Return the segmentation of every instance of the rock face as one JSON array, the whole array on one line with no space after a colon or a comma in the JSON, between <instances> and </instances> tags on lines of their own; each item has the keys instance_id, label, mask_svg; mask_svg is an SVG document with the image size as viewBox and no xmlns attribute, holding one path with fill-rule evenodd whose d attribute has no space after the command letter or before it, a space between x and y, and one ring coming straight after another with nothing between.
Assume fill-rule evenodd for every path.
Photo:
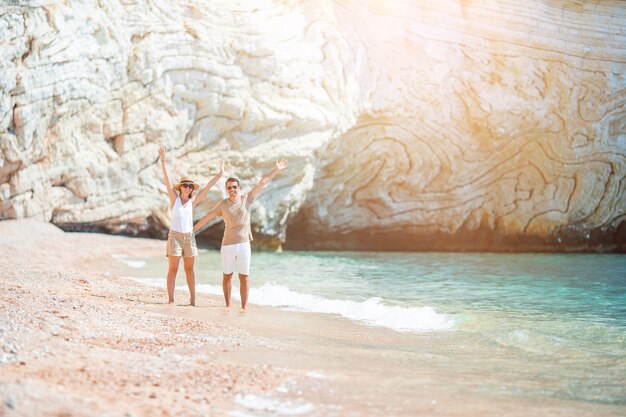
<instances>
[{"instance_id":1,"label":"rock face","mask_svg":"<svg viewBox=\"0 0 626 417\"><path fill-rule=\"evenodd\" d=\"M290 160L289 174L276 179L258 201L255 220L257 234L280 240L284 235L288 215L297 210L312 185L319 149L355 122L356 95L348 91L356 88L355 77L346 70L348 45L338 45L339 33L333 24L331 4L319 8L315 2L301 5L250 2L218 4L198 1L182 2L175 5L168 1L122 3L115 1L82 2L74 6L64 1L14 2L2 6L0 20L2 34L0 127L3 157L0 161L1 218L34 217L50 221L66 229L106 230L118 233L163 235L167 231L168 207L157 158L160 143L169 148L171 177L190 175L203 182L212 176L220 159L227 161L227 175L238 175L244 187L251 187L272 168L274 160L284 156ZM196 217L224 196L221 188L215 189Z\"/></svg>"},{"instance_id":2,"label":"rock face","mask_svg":"<svg viewBox=\"0 0 626 417\"><path fill-rule=\"evenodd\" d=\"M337 140L331 142L320 165L311 197L292 221L287 240L295 247L324 248L451 250L503 250L582 249L597 247L625 248L626 176L626 33L624 29L626 3L603 1L602 6L568 2L537 2L521 7L460 2L454 7L433 2L429 6L386 2L343 20L365 51L374 51L367 56L368 76L362 80L371 104L359 114L359 121Z\"/></svg>"},{"instance_id":3,"label":"rock face","mask_svg":"<svg viewBox=\"0 0 626 417\"><path fill-rule=\"evenodd\" d=\"M626 6L625 2L537 1L515 5L498 2L300 1L211 2L207 1L87 1L76 4L59 0L14 0L0 5L0 219L31 217L50 221L66 229L164 236L170 218L157 156L160 143L167 147L172 178L190 174L202 183L212 176L220 159L226 160L228 174L240 177L245 192L271 169L274 160L285 156L291 165L264 190L256 205L253 219L256 241L274 247L285 242L291 248L430 250L626 250ZM222 182L196 211L196 218L225 196ZM220 223L215 221L202 236L218 243Z\"/></svg>"}]
</instances>

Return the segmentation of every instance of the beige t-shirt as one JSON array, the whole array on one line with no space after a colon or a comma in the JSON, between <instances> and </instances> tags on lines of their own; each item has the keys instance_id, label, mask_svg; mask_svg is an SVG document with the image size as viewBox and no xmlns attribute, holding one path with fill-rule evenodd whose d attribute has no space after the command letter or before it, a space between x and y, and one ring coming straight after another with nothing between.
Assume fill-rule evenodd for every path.
<instances>
[{"instance_id":1,"label":"beige t-shirt","mask_svg":"<svg viewBox=\"0 0 626 417\"><path fill-rule=\"evenodd\" d=\"M218 216L224 217L225 228L222 245L227 245L248 242L253 240L250 223L250 211L254 198L248 198L247 194L241 195L236 203L233 203L227 198L219 202L214 209Z\"/></svg>"}]
</instances>

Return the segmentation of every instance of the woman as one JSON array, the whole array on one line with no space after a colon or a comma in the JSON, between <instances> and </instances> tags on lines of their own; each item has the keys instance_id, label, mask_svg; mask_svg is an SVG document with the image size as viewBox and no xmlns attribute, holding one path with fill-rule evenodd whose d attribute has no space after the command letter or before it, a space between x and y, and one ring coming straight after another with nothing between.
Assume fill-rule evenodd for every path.
<instances>
[{"instance_id":1,"label":"woman","mask_svg":"<svg viewBox=\"0 0 626 417\"><path fill-rule=\"evenodd\" d=\"M220 162L219 171L195 197L192 193L200 187L190 177L182 177L179 183L173 186L167 171L165 158L166 154L165 148L161 146L159 151L162 169L170 202L171 214L171 223L167 241L166 254L169 264L167 279L168 305L174 303L174 295L175 281L181 256L183 257L184 268L190 293L190 305L195 307L195 288L194 257L198 255L193 225L193 208L203 200L210 189L223 176L224 162Z\"/></svg>"}]
</instances>

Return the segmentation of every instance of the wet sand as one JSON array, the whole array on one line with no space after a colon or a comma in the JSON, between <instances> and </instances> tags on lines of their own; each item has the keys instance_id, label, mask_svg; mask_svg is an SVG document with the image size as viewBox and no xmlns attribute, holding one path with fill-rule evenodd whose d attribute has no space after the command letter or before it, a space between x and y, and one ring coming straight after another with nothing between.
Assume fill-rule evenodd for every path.
<instances>
[{"instance_id":1,"label":"wet sand","mask_svg":"<svg viewBox=\"0 0 626 417\"><path fill-rule=\"evenodd\" d=\"M251 351L244 349L229 349L216 358L217 363L261 364L291 371L283 385L290 389L279 397L284 401L297 401L314 405L314 410L303 415L405 416L430 415L463 416L508 415L512 416L545 415L584 416L620 415L625 407L568 400L539 395L535 398L517 395L510 387L533 389L533 379L550 363L531 364L521 372L502 349L482 350L483 341L459 338L455 332L435 332L420 334L405 334L382 328L364 326L333 316L321 314L282 311L259 307L244 313L231 308L210 306L184 311L161 306L146 306L146 310L201 320L209 319L214 323L230 325L236 322L238 328L262 342ZM456 360L460 351L474 352L474 356ZM482 368L486 360L500 366L497 370ZM268 394L273 398L278 398L275 391ZM503 390L494 393L494 386ZM277 415L254 413L250 415Z\"/></svg>"},{"instance_id":2,"label":"wet sand","mask_svg":"<svg viewBox=\"0 0 626 417\"><path fill-rule=\"evenodd\" d=\"M524 374L509 365L506 351L484 351L480 340L460 336L462 330L416 334L407 334L353 323L335 316L287 311L250 305L246 312L235 306L226 309L221 298L198 293L196 307L185 306L187 291L176 291L177 305L167 305L165 290L103 273L112 269L113 254L131 257L154 256L163 252L164 242L94 234L64 233L50 225L27 221L0 221L0 376L0 415L13 416L147 416L158 415L273 416L292 415L325 416L413 416L532 415L595 416L623 414L624 406L538 396L534 399L505 390L498 392L492 388L524 385ZM482 370L483 358L499 365L497 369ZM177 283L185 282L181 267Z\"/></svg>"}]
</instances>

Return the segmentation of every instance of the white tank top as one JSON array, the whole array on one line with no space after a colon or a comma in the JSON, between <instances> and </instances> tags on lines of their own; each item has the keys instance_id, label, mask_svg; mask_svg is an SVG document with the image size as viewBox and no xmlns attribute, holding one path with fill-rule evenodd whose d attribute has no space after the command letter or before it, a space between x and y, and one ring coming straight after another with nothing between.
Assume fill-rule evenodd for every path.
<instances>
[{"instance_id":1,"label":"white tank top","mask_svg":"<svg viewBox=\"0 0 626 417\"><path fill-rule=\"evenodd\" d=\"M192 212L193 204L191 200L190 200L183 206L180 200L180 197L177 198L171 212L171 221L170 230L171 230L183 233L188 233L193 231L193 216Z\"/></svg>"}]
</instances>

